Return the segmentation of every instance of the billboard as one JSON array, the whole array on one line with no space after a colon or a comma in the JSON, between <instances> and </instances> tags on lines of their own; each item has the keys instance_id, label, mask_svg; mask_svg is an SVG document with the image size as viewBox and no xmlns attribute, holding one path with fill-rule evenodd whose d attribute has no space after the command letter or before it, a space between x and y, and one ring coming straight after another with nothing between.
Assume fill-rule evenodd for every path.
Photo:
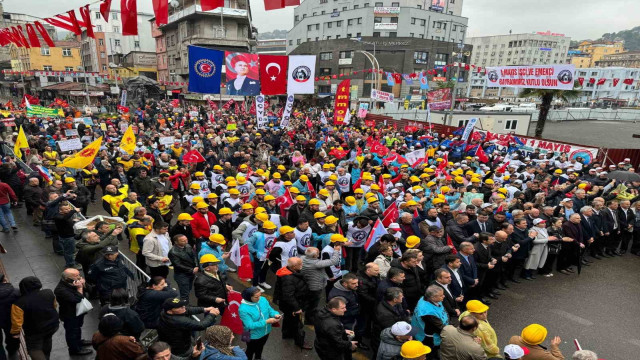
<instances>
[{"instance_id":1,"label":"billboard","mask_svg":"<svg viewBox=\"0 0 640 360\"><path fill-rule=\"evenodd\" d=\"M259 62L257 54L231 52L225 51L226 78L226 87L228 95L233 95L254 96L260 94L259 67Z\"/></svg>"},{"instance_id":2,"label":"billboard","mask_svg":"<svg viewBox=\"0 0 640 360\"><path fill-rule=\"evenodd\" d=\"M488 87L515 87L547 89L572 90L574 86L574 76L575 66L570 64L561 64L557 65L543 65L521 66L489 67L486 68L486 83Z\"/></svg>"},{"instance_id":3,"label":"billboard","mask_svg":"<svg viewBox=\"0 0 640 360\"><path fill-rule=\"evenodd\" d=\"M427 92L427 97L429 106L431 110L441 110L450 109L451 105L451 88L443 88Z\"/></svg>"},{"instance_id":4,"label":"billboard","mask_svg":"<svg viewBox=\"0 0 640 360\"><path fill-rule=\"evenodd\" d=\"M400 7L374 7L374 14L400 14Z\"/></svg>"},{"instance_id":5,"label":"billboard","mask_svg":"<svg viewBox=\"0 0 640 360\"><path fill-rule=\"evenodd\" d=\"M431 10L436 11L443 11L446 5L446 0L432 0L431 3Z\"/></svg>"},{"instance_id":6,"label":"billboard","mask_svg":"<svg viewBox=\"0 0 640 360\"><path fill-rule=\"evenodd\" d=\"M396 23L374 23L374 29L377 30L397 30L398 26L398 24Z\"/></svg>"}]
</instances>

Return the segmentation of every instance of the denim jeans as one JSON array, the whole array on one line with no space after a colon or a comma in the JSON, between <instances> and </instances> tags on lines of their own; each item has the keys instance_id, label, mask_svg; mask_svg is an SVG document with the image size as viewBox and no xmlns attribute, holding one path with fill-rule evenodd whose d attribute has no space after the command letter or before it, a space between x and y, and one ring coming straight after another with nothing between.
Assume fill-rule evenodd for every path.
<instances>
[{"instance_id":1,"label":"denim jeans","mask_svg":"<svg viewBox=\"0 0 640 360\"><path fill-rule=\"evenodd\" d=\"M65 331L65 338L68 348L70 352L77 352L82 350L82 344L81 340L82 330L84 315L71 318L63 319L63 323Z\"/></svg>"},{"instance_id":2,"label":"denim jeans","mask_svg":"<svg viewBox=\"0 0 640 360\"><path fill-rule=\"evenodd\" d=\"M194 279L194 274L188 274L180 272L174 272L174 279L178 286L180 294L180 298L184 300L189 300L189 296L192 286Z\"/></svg>"},{"instance_id":3,"label":"denim jeans","mask_svg":"<svg viewBox=\"0 0 640 360\"><path fill-rule=\"evenodd\" d=\"M74 237L60 237L58 242L62 245L63 251L63 255L66 263L66 267L71 267L75 265L75 261L74 257L76 242Z\"/></svg>"},{"instance_id":4,"label":"denim jeans","mask_svg":"<svg viewBox=\"0 0 640 360\"><path fill-rule=\"evenodd\" d=\"M2 214L0 214L0 225L4 228L2 229L7 229L10 227L15 227L16 223L11 210L10 203L0 205L0 209L2 212Z\"/></svg>"}]
</instances>

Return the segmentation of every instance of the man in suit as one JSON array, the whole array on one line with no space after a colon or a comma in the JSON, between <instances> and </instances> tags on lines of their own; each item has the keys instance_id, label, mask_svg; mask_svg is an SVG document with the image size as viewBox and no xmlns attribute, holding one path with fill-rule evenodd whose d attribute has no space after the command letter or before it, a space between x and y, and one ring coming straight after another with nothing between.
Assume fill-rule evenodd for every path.
<instances>
[{"instance_id":1,"label":"man in suit","mask_svg":"<svg viewBox=\"0 0 640 360\"><path fill-rule=\"evenodd\" d=\"M605 254L612 256L619 256L623 255L617 250L619 244L620 226L620 222L618 218L618 208L619 204L617 200L612 200L607 203L607 208L600 213L603 215L604 224L605 246Z\"/></svg>"},{"instance_id":2,"label":"man in suit","mask_svg":"<svg viewBox=\"0 0 640 360\"><path fill-rule=\"evenodd\" d=\"M452 279L451 273L448 270L441 268L436 269L434 273L435 279L430 285L435 285L440 287L443 289L445 297L442 303L449 317L449 323L453 325L458 323L458 318L460 314L460 311L458 303L454 297L451 287Z\"/></svg>"},{"instance_id":3,"label":"man in suit","mask_svg":"<svg viewBox=\"0 0 640 360\"><path fill-rule=\"evenodd\" d=\"M496 263L497 262L492 256L491 249L496 240L494 236L491 234L485 232L479 234L479 242L475 244L475 250L473 255L477 268L479 282L478 287L478 295L485 301L484 297L489 297L493 299L498 299L498 293L493 290L492 283L493 285L491 274L495 271Z\"/></svg>"},{"instance_id":4,"label":"man in suit","mask_svg":"<svg viewBox=\"0 0 640 360\"><path fill-rule=\"evenodd\" d=\"M461 262L460 258L456 255L448 255L442 268L450 274L451 282L449 285L449 289L453 298L454 298L457 304L458 309L462 308L462 307L465 302L465 296L464 296L466 287L463 280L460 272Z\"/></svg>"},{"instance_id":5,"label":"man in suit","mask_svg":"<svg viewBox=\"0 0 640 360\"><path fill-rule=\"evenodd\" d=\"M468 242L463 242L460 246L460 250L457 256L460 258L461 262L460 272L464 283L467 288L465 302L469 300L479 298L480 295L478 290L479 286L478 270L476 262L473 255L475 251L474 245Z\"/></svg>"},{"instance_id":6,"label":"man in suit","mask_svg":"<svg viewBox=\"0 0 640 360\"><path fill-rule=\"evenodd\" d=\"M589 248L595 240L596 229L595 228L595 223L593 219L593 208L589 206L583 206L580 210L581 225L582 229L583 238L582 240L586 247ZM586 249L585 251L581 252L581 263L585 266L589 266L590 261L585 258L584 255L586 253Z\"/></svg>"},{"instance_id":7,"label":"man in suit","mask_svg":"<svg viewBox=\"0 0 640 360\"><path fill-rule=\"evenodd\" d=\"M471 221L466 224L465 228L467 229L467 233L471 234L475 234L475 233L479 234L484 232L494 234L495 230L493 226L493 223L489 221L489 213L485 212L486 211L481 211L477 216L476 220Z\"/></svg>"},{"instance_id":8,"label":"man in suit","mask_svg":"<svg viewBox=\"0 0 640 360\"><path fill-rule=\"evenodd\" d=\"M453 243L456 248L459 248L462 242L469 242L471 243L476 242L478 235L477 233L472 233L472 235L468 235L468 233L464 226L469 222L468 214L460 213L456 215L455 219L449 221L446 226L446 232L451 238Z\"/></svg>"},{"instance_id":9,"label":"man in suit","mask_svg":"<svg viewBox=\"0 0 640 360\"><path fill-rule=\"evenodd\" d=\"M632 238L633 234L635 219L635 215L630 208L631 204L629 200L620 201L618 211L618 218L620 221L620 238L621 242L620 253L625 254L629 248L629 244Z\"/></svg>"},{"instance_id":10,"label":"man in suit","mask_svg":"<svg viewBox=\"0 0 640 360\"><path fill-rule=\"evenodd\" d=\"M599 260L603 257L609 257L603 253L604 231L604 222L603 211L605 202L603 198L599 197L594 199L592 203L593 207L593 214L591 218L594 224L594 241L590 247L590 254L592 258Z\"/></svg>"},{"instance_id":11,"label":"man in suit","mask_svg":"<svg viewBox=\"0 0 640 360\"><path fill-rule=\"evenodd\" d=\"M256 79L249 78L247 75L249 72L249 64L242 60L237 60L234 66L234 69L236 74L236 78L231 80L227 81L226 85L227 89L227 93L230 95L243 95L247 96L254 95L258 95L260 92L260 82Z\"/></svg>"}]
</instances>

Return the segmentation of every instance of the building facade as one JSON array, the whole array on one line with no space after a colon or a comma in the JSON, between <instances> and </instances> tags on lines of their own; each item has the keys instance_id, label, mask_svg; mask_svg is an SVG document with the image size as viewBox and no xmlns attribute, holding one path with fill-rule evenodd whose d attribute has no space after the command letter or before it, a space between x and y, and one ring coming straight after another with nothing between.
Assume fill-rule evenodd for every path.
<instances>
[{"instance_id":1,"label":"building facade","mask_svg":"<svg viewBox=\"0 0 640 360\"><path fill-rule=\"evenodd\" d=\"M13 44L10 45L10 49L12 70L17 71L43 70L46 71L77 71L82 62L80 52L80 43L76 41L54 41L55 47L44 46L39 48L32 47L28 48L22 47L18 48Z\"/></svg>"},{"instance_id":2,"label":"building facade","mask_svg":"<svg viewBox=\"0 0 640 360\"><path fill-rule=\"evenodd\" d=\"M449 79L455 76L455 72L445 73L445 66L453 62L469 62L470 46L459 49L458 45L464 43L468 19L461 16L463 0L430 1L401 0L397 1L343 0L303 1L294 11L294 26L287 34L287 53L292 54L312 54L317 56L316 76L336 75L338 79L322 80L316 83L316 92L325 95L333 94L341 75L358 71L358 75L352 75L352 97L369 98L372 87L392 93L397 97L408 95L420 88L416 80L411 86L404 81L400 85L388 86L382 75L363 73L364 69L377 68L368 59L364 51L377 60L380 69L387 72L410 73L437 68L439 73L433 77L440 79ZM464 87L466 73L463 69L457 78L456 88L459 93ZM436 83L431 81L431 86L435 87ZM439 3L443 6L430 6Z\"/></svg>"},{"instance_id":3,"label":"building facade","mask_svg":"<svg viewBox=\"0 0 640 360\"><path fill-rule=\"evenodd\" d=\"M625 52L623 41L582 41L575 50L576 50L583 54L587 54L589 58L589 61L581 61L571 62L578 68L588 68L595 67L597 62L604 56L621 53Z\"/></svg>"},{"instance_id":4,"label":"building facade","mask_svg":"<svg viewBox=\"0 0 640 360\"><path fill-rule=\"evenodd\" d=\"M256 51L258 54L277 55L286 55L287 51L287 39L267 39L265 40L257 40L257 44Z\"/></svg>"},{"instance_id":5,"label":"building facade","mask_svg":"<svg viewBox=\"0 0 640 360\"><path fill-rule=\"evenodd\" d=\"M588 103L601 103L605 102L612 103L616 103L621 106L637 104L640 96L640 69L636 68L610 67L605 68L596 67L592 68L586 68L576 69L575 74L576 79L583 78L583 85L581 91L580 97L577 101ZM624 79L631 79L631 84L624 84ZM614 79L618 79L617 83L614 87ZM597 85L603 79L603 84Z\"/></svg>"},{"instance_id":6,"label":"building facade","mask_svg":"<svg viewBox=\"0 0 640 360\"><path fill-rule=\"evenodd\" d=\"M539 65L564 64L566 61L571 39L563 34L547 32L476 37L472 37L467 40L473 47L473 53L471 59L471 63L482 68L494 66ZM472 73L466 93L468 97L491 97L506 98L515 97L516 91L512 88L488 88L485 84L485 76L480 73Z\"/></svg>"},{"instance_id":7,"label":"building facade","mask_svg":"<svg viewBox=\"0 0 640 360\"><path fill-rule=\"evenodd\" d=\"M617 54L605 55L601 57L599 61L596 62L596 67L615 67L636 68L640 68L640 51L631 51Z\"/></svg>"},{"instance_id":8,"label":"building facade","mask_svg":"<svg viewBox=\"0 0 640 360\"><path fill-rule=\"evenodd\" d=\"M203 11L198 0L185 0L179 2L176 7L169 7L169 13L168 24L153 30L159 80L185 84L175 91L186 91L189 74L188 46L192 45L217 49L225 51L247 52L256 47L255 30L251 25L249 0L224 0L224 7L208 11ZM149 28L154 28L154 23Z\"/></svg>"},{"instance_id":9,"label":"building facade","mask_svg":"<svg viewBox=\"0 0 640 360\"><path fill-rule=\"evenodd\" d=\"M112 9L109 14L109 22L105 21L100 12L98 4L90 6L90 14L94 28L95 39L87 37L84 31L80 38L82 43L81 51L82 59L82 65L87 72L97 72L103 75L112 75L109 69L109 64L117 66L121 65L122 58L131 52L151 52L155 53L155 41L151 34L151 28L147 25L149 20L154 15L145 13L138 13L138 35L134 36L126 36L122 35L122 26L120 9Z\"/></svg>"}]
</instances>

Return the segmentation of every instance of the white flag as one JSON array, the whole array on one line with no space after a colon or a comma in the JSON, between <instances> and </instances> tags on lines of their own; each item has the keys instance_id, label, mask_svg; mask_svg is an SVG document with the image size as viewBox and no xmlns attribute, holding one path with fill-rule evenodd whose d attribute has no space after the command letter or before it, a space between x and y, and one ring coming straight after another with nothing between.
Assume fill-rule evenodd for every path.
<instances>
[{"instance_id":1,"label":"white flag","mask_svg":"<svg viewBox=\"0 0 640 360\"><path fill-rule=\"evenodd\" d=\"M405 154L405 158L406 158L408 163L412 166L417 162L420 160L424 160L425 156L425 148L417 150Z\"/></svg>"},{"instance_id":2,"label":"white flag","mask_svg":"<svg viewBox=\"0 0 640 360\"><path fill-rule=\"evenodd\" d=\"M349 111L347 111L345 116L343 120L343 121L345 125L349 125L351 118L351 112Z\"/></svg>"},{"instance_id":3,"label":"white flag","mask_svg":"<svg viewBox=\"0 0 640 360\"><path fill-rule=\"evenodd\" d=\"M230 251L230 255L229 259L237 266L241 266L241 259L239 241L240 240L237 239L233 240L233 244L231 249Z\"/></svg>"},{"instance_id":4,"label":"white flag","mask_svg":"<svg viewBox=\"0 0 640 360\"><path fill-rule=\"evenodd\" d=\"M322 111L321 114L320 120L322 124L326 125L327 123L327 121L324 111Z\"/></svg>"},{"instance_id":5,"label":"white flag","mask_svg":"<svg viewBox=\"0 0 640 360\"><path fill-rule=\"evenodd\" d=\"M26 107L26 108L31 109L31 105L28 100L26 96L25 95L24 99Z\"/></svg>"},{"instance_id":6,"label":"white flag","mask_svg":"<svg viewBox=\"0 0 640 360\"><path fill-rule=\"evenodd\" d=\"M294 100L294 95L290 93L287 97L287 98L280 125L281 128L285 129L289 127L290 123L290 118Z\"/></svg>"},{"instance_id":7,"label":"white flag","mask_svg":"<svg viewBox=\"0 0 640 360\"><path fill-rule=\"evenodd\" d=\"M288 72L288 94L314 94L314 80L316 57L315 55L289 55Z\"/></svg>"}]
</instances>

